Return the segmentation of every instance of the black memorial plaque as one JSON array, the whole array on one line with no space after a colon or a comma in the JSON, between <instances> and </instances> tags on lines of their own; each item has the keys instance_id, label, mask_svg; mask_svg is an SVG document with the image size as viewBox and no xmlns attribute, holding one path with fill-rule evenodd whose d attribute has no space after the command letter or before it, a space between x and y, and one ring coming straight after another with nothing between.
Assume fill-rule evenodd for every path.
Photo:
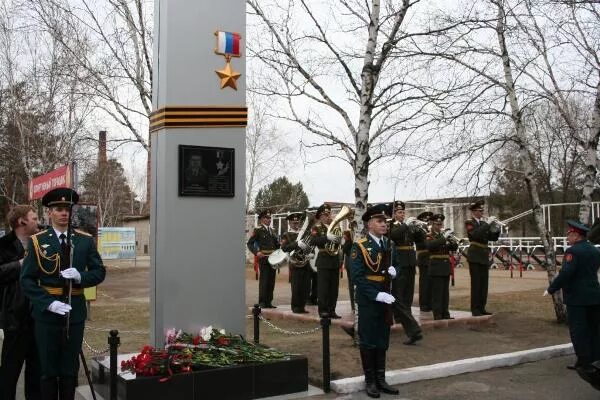
<instances>
[{"instance_id":1,"label":"black memorial plaque","mask_svg":"<svg viewBox=\"0 0 600 400\"><path fill-rule=\"evenodd\" d=\"M234 197L234 168L235 150L232 148L223 148L183 145L179 145L179 196L227 197Z\"/></svg>"}]
</instances>

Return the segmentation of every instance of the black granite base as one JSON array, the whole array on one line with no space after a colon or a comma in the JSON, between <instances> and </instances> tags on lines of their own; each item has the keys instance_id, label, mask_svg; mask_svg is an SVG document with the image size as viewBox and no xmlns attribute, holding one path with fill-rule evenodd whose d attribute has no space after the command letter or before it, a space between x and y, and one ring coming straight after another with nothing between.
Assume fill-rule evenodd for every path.
<instances>
[{"instance_id":1,"label":"black granite base","mask_svg":"<svg viewBox=\"0 0 600 400\"><path fill-rule=\"evenodd\" d=\"M251 364L217 368L173 375L168 381L160 382L160 377L134 377L129 374L118 376L118 400L159 400L186 399L195 400L208 399L239 400L254 399L299 392L308 391L308 365L306 357L295 356L288 360L276 361L260 364ZM107 400L109 396L109 371L102 358L93 360L92 365L93 378L96 391Z\"/></svg>"}]
</instances>

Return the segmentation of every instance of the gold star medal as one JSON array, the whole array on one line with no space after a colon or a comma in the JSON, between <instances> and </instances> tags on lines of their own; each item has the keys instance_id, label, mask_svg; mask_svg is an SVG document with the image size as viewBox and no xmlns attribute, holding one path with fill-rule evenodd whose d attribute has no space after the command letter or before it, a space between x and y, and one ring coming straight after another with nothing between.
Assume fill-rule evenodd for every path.
<instances>
[{"instance_id":1,"label":"gold star medal","mask_svg":"<svg viewBox=\"0 0 600 400\"><path fill-rule=\"evenodd\" d=\"M231 57L241 57L240 44L241 40L241 36L239 33L231 32L218 31L215 32L216 40L216 44L215 53L224 56L226 60L226 64L224 68L220 70L215 70L220 80L221 89L229 87L237 91L237 79L241 78L241 73L234 70L231 64Z\"/></svg>"}]
</instances>

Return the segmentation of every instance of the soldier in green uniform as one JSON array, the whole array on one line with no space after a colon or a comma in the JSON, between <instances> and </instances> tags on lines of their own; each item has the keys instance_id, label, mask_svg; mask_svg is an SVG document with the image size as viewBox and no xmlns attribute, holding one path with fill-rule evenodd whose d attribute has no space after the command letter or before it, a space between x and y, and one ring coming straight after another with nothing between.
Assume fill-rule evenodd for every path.
<instances>
[{"instance_id":1,"label":"soldier in green uniform","mask_svg":"<svg viewBox=\"0 0 600 400\"><path fill-rule=\"evenodd\" d=\"M419 324L415 319L412 314L411 308L413 301L415 283L416 263L416 254L413 242L424 239L424 232L418 227L413 225L409 226L404 222L405 214L405 203L397 200L394 204L394 220L391 222L389 236L396 246L396 252L397 258L393 260L394 265L399 268L398 275L392 282L392 294L396 300L393 305L394 316L394 320L402 325L408 338L403 344L412 345L423 338Z\"/></svg>"},{"instance_id":2,"label":"soldier in green uniform","mask_svg":"<svg viewBox=\"0 0 600 400\"><path fill-rule=\"evenodd\" d=\"M361 219L367 224L368 234L363 238L354 243L351 252L351 269L353 281L356 287L355 298L358 310L358 324L359 346L362 365L365 377L367 396L375 398L380 397L380 391L389 394L399 394L398 390L388 385L385 380L386 358L386 352L389 346L390 328L393 322L392 311L392 304L395 300L394 296L390 294L390 280L396 276L396 269L390 264L392 259L396 259L394 243L384 236L387 232L386 215L390 211L388 205L380 204L369 207Z\"/></svg>"},{"instance_id":3,"label":"soldier in green uniform","mask_svg":"<svg viewBox=\"0 0 600 400\"><path fill-rule=\"evenodd\" d=\"M489 270L490 266L488 242L498 240L500 232L498 224L489 224L482 220L484 200L481 200L469 205L473 217L464 222L470 244L467 250L467 258L469 265L471 288L471 311L473 316L490 315L486 308L488 293Z\"/></svg>"},{"instance_id":4,"label":"soldier in green uniform","mask_svg":"<svg viewBox=\"0 0 600 400\"><path fill-rule=\"evenodd\" d=\"M101 283L105 277L105 270L93 238L87 233L78 230L68 233L70 207L78 201L78 194L70 188L58 188L47 193L42 199L42 204L49 208L48 214L51 222L51 227L31 237L28 244L28 253L24 260L22 273L20 278L23 291L32 303L32 314L35 321L35 335L40 357L42 379L41 383L42 399L47 400L56 400L60 394L60 400L73 400L74 396L79 366L79 360L87 312L83 288L95 286ZM68 234L71 234L71 244L69 248ZM71 291L69 300L69 286Z\"/></svg>"},{"instance_id":5,"label":"soldier in green uniform","mask_svg":"<svg viewBox=\"0 0 600 400\"><path fill-rule=\"evenodd\" d=\"M259 305L263 308L277 308L272 304L276 275L276 271L268 262L268 256L274 251L280 247L278 239L274 231L271 227L271 212L268 210L263 210L258 215L260 225L254 229L252 234L247 242L247 247L259 260Z\"/></svg>"},{"instance_id":6,"label":"soldier in green uniform","mask_svg":"<svg viewBox=\"0 0 600 400\"><path fill-rule=\"evenodd\" d=\"M319 314L327 314L332 318L336 319L341 318L335 311L337 302L339 287L339 277L340 259L337 252L333 252L327 249L327 245L331 243L338 246L342 238L331 234L327 234L328 226L331 222L331 207L327 204L323 204L316 211L315 218L319 221L311 228L311 233L313 237L313 243L319 248L316 260L317 273L318 281L317 285L318 291L318 310Z\"/></svg>"},{"instance_id":7,"label":"soldier in green uniform","mask_svg":"<svg viewBox=\"0 0 600 400\"><path fill-rule=\"evenodd\" d=\"M308 260L299 265L294 263L292 259L289 260L289 272L291 275L291 304L292 312L297 313L309 313L305 310L308 294L311 268L308 264ZM281 240L281 247L285 252L300 251L301 247L306 248L307 245L301 241L298 241L299 225L303 214L298 212L289 214L286 218L289 225L288 231L283 234Z\"/></svg>"},{"instance_id":8,"label":"soldier in green uniform","mask_svg":"<svg viewBox=\"0 0 600 400\"><path fill-rule=\"evenodd\" d=\"M577 360L574 367L584 373L596 370L590 365L594 362L600 360L600 284L598 280L598 272L600 265L600 251L586 239L586 234L590 228L576 221L568 220L567 242L570 246L565 252L560 272L554 279L544 294L553 294L557 291L562 289L564 301L567 307L568 322L570 334Z\"/></svg>"},{"instance_id":9,"label":"soldier in green uniform","mask_svg":"<svg viewBox=\"0 0 600 400\"><path fill-rule=\"evenodd\" d=\"M430 255L429 275L431 279L432 307L433 315L435 320L448 319L452 319L449 312L449 283L451 271L449 256L449 251L454 251L458 249L458 243L452 239L452 230L444 230L442 233L443 223L445 218L443 214L434 214L431 218L431 231L427 236L425 243Z\"/></svg>"},{"instance_id":10,"label":"soldier in green uniform","mask_svg":"<svg viewBox=\"0 0 600 400\"><path fill-rule=\"evenodd\" d=\"M417 240L415 240L417 263L419 270L419 303L420 311L425 312L431 312L431 288L430 277L428 271L430 261L429 256L429 252L426 247L425 241L428 230L424 224L423 231L423 235ZM428 223L433 213L429 211L425 211L417 216L417 219L425 223Z\"/></svg>"}]
</instances>

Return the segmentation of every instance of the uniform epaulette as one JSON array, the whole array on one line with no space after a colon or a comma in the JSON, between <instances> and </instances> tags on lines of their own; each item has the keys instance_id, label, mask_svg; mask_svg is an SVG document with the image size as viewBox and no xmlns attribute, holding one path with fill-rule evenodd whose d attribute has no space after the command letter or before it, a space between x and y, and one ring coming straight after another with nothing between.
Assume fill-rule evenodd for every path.
<instances>
[{"instance_id":1,"label":"uniform epaulette","mask_svg":"<svg viewBox=\"0 0 600 400\"><path fill-rule=\"evenodd\" d=\"M87 232L77 229L74 229L74 231L85 236L93 237L92 236L92 235Z\"/></svg>"},{"instance_id":2,"label":"uniform epaulette","mask_svg":"<svg viewBox=\"0 0 600 400\"><path fill-rule=\"evenodd\" d=\"M47 232L48 230L49 229L45 229L43 230L32 235L32 236L36 236Z\"/></svg>"},{"instance_id":3,"label":"uniform epaulette","mask_svg":"<svg viewBox=\"0 0 600 400\"><path fill-rule=\"evenodd\" d=\"M368 239L366 238L361 238L363 239L359 239L358 242L358 243L362 243L361 244L368 241Z\"/></svg>"}]
</instances>

